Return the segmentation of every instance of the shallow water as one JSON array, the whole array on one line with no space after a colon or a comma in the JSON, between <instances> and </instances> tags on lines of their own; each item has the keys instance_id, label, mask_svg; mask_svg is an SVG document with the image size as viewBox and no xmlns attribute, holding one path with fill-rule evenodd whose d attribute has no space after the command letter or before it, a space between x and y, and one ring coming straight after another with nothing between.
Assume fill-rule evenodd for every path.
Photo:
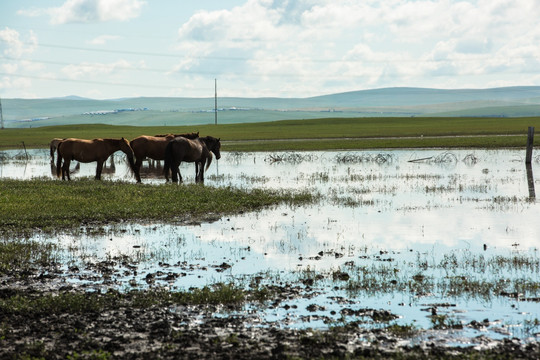
<instances>
[{"instance_id":1,"label":"shallow water","mask_svg":"<svg viewBox=\"0 0 540 360\"><path fill-rule=\"evenodd\" d=\"M206 174L205 186L231 186L244 188L307 189L322 194L322 200L316 205L293 208L283 205L256 212L225 217L213 223L194 225L132 224L85 230L77 237L63 235L53 239L36 237L39 241L51 241L63 245L66 268L78 269L77 275L66 280L98 289L112 287L123 289L163 286L182 289L230 281L248 286L254 276L262 275L261 284L297 284L315 271L325 274L325 279L313 283L311 298L293 299L256 316L284 327L326 327L329 321L340 321L342 309L385 309L400 316L398 324L430 328L434 321L429 310L436 304L438 315L445 315L453 323L469 324L489 319L489 326L461 330L458 335L470 338L475 336L537 338L540 330L534 319L540 319L538 302L529 300L539 296L538 291L529 291L516 297L471 290L455 294L443 284L450 278L466 278L481 282L540 283L538 246L540 241L539 205L529 184L539 185L524 166L524 151L510 150L392 150L388 151L263 153L223 153ZM0 152L0 178L55 177L46 150L29 151L29 158L17 151ZM415 282L419 273L436 285L429 291L409 291L401 289L377 289L378 282L387 285L388 277L395 277L398 283ZM105 181L118 180L134 182L122 153L114 157L114 171L103 175ZM117 266L105 280L94 276L98 270L87 264L113 260ZM143 183L164 184L159 167L151 173L146 163ZM375 282L369 288L347 289L347 285L364 277L372 273ZM94 175L95 164L82 164L72 179ZM186 183L194 182L194 166L188 163L180 168ZM347 272L351 281L335 279L332 274ZM312 304L324 306L313 311L306 310ZM346 315L347 319L366 320L359 316ZM504 292L511 293L513 289L503 286ZM369 321L365 326L379 326Z\"/></svg>"}]
</instances>

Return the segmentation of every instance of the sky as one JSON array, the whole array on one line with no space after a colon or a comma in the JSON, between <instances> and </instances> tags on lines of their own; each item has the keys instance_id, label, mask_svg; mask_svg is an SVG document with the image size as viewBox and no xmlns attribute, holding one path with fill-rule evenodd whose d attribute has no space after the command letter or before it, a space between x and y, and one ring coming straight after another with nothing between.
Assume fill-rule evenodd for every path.
<instances>
[{"instance_id":1,"label":"sky","mask_svg":"<svg viewBox=\"0 0 540 360\"><path fill-rule=\"evenodd\" d=\"M6 0L0 2L0 98L47 98L73 95L98 99L111 99L143 96L152 97L214 97L216 82L218 96L261 97L306 97L350 91L391 87L420 87L446 89L481 88L540 85L540 6L537 0L275 0Z\"/></svg>"}]
</instances>

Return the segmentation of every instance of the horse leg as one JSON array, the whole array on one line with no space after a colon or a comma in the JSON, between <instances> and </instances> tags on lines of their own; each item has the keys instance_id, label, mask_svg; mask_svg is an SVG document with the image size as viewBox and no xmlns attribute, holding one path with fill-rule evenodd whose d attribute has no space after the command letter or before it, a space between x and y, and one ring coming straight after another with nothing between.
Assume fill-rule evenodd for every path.
<instances>
[{"instance_id":1,"label":"horse leg","mask_svg":"<svg viewBox=\"0 0 540 360\"><path fill-rule=\"evenodd\" d=\"M142 165L143 159L142 157L138 157L136 160L135 164L136 174L135 173L137 183L141 183L140 170L140 169ZM168 177L167 180L168 182Z\"/></svg>"},{"instance_id":2,"label":"horse leg","mask_svg":"<svg viewBox=\"0 0 540 360\"><path fill-rule=\"evenodd\" d=\"M178 175L179 183L182 183L183 181L182 176L180 170L180 166L181 162L179 162L175 169L175 171L176 171Z\"/></svg>"},{"instance_id":3,"label":"horse leg","mask_svg":"<svg viewBox=\"0 0 540 360\"><path fill-rule=\"evenodd\" d=\"M65 158L62 167L62 180L66 180L65 179L67 175L67 180L70 181L70 175L69 171L70 163L71 160L69 158Z\"/></svg>"},{"instance_id":4,"label":"horse leg","mask_svg":"<svg viewBox=\"0 0 540 360\"><path fill-rule=\"evenodd\" d=\"M204 182L204 170L205 162L207 162L203 159L200 163L199 176L199 182Z\"/></svg>"},{"instance_id":5,"label":"horse leg","mask_svg":"<svg viewBox=\"0 0 540 360\"><path fill-rule=\"evenodd\" d=\"M173 183L178 183L178 177L180 174L180 183L181 181L181 177L179 169L179 163L178 163L175 161L173 161L171 165L171 179Z\"/></svg>"},{"instance_id":6,"label":"horse leg","mask_svg":"<svg viewBox=\"0 0 540 360\"><path fill-rule=\"evenodd\" d=\"M95 179L97 180L101 180L101 175L103 167L103 161L99 161L98 159L97 163L96 174Z\"/></svg>"}]
</instances>

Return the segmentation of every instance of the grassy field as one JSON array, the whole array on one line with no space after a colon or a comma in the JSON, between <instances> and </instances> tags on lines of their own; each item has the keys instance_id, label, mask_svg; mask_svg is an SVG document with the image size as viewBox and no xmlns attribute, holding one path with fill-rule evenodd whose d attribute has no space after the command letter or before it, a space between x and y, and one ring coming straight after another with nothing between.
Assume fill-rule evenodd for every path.
<instances>
[{"instance_id":1,"label":"grassy field","mask_svg":"<svg viewBox=\"0 0 540 360\"><path fill-rule=\"evenodd\" d=\"M199 131L201 136L211 135L222 139L222 149L228 151L320 150L331 149L357 149L413 147L509 147L524 146L528 126L540 127L540 117L526 117L522 118L329 118L310 120L293 120L258 123L166 127L162 126L149 127L98 125L77 125L57 126L22 129L0 129L0 149L21 148L23 143L28 148L47 148L51 139L56 137L99 138L115 138L122 137L132 139L140 135L151 135L167 133L179 133Z\"/></svg>"},{"instance_id":2,"label":"grassy field","mask_svg":"<svg viewBox=\"0 0 540 360\"><path fill-rule=\"evenodd\" d=\"M213 217L245 211L251 211L279 203L299 204L312 201L315 196L308 193L300 193L296 194L266 190L257 190L247 191L229 188L213 188L194 184L181 186L166 184L158 186L84 179L68 182L43 179L36 179L27 181L0 179L0 236L32 232L37 229L48 232L59 230L76 228L82 224L106 224L124 221L199 221L208 220L208 216Z\"/></svg>"}]
</instances>

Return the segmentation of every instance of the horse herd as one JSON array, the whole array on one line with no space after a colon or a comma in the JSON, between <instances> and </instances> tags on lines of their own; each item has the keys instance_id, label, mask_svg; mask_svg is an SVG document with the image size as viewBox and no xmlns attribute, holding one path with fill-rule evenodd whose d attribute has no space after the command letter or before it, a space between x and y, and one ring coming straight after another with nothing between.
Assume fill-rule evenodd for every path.
<instances>
[{"instance_id":1,"label":"horse herd","mask_svg":"<svg viewBox=\"0 0 540 360\"><path fill-rule=\"evenodd\" d=\"M96 174L95 178L100 181L104 163L110 155L118 151L124 152L138 183L141 183L140 170L142 163L145 158L156 160L164 160L164 166L163 173L168 183L170 173L173 182L183 181L178 167L182 161L195 163L195 180L202 183L204 179L205 164L207 170L211 163L214 154L219 161L220 157L220 139L211 136L201 137L196 133L158 135L152 136L143 135L129 141L124 138L118 139L97 139L89 140L73 138L56 138L51 141L50 146L51 159L54 159L54 152L57 151L56 172L57 177L62 176L62 180L70 180L69 163L73 160L84 163L97 162Z\"/></svg>"}]
</instances>

